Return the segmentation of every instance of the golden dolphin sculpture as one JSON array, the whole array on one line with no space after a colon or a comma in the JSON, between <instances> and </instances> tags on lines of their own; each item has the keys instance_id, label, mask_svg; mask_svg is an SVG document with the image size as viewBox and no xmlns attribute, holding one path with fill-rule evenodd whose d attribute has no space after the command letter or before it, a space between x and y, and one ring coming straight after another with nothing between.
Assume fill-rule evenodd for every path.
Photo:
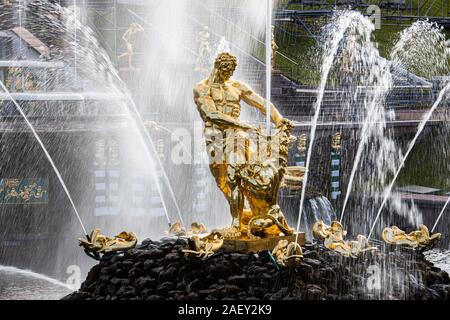
<instances>
[{"instance_id":1,"label":"golden dolphin sculpture","mask_svg":"<svg viewBox=\"0 0 450 320\"><path fill-rule=\"evenodd\" d=\"M421 224L419 226L419 230L413 231L407 234L407 233L396 226L388 227L384 228L382 232L382 238L386 243L394 245L404 245L409 246L413 248L417 248L428 249L433 247L437 241L439 241L441 237L441 233L436 233L430 236L428 228L425 225Z\"/></svg>"},{"instance_id":2,"label":"golden dolphin sculpture","mask_svg":"<svg viewBox=\"0 0 450 320\"><path fill-rule=\"evenodd\" d=\"M317 239L323 239L325 247L329 249L337 252L345 256L350 257L356 257L363 252L369 251L376 250L376 247L371 247L366 237L362 235L358 235L356 240L349 241L345 241L344 238L347 233L344 229L341 223L337 221L333 221L330 226L326 225L322 220L318 220L313 226L313 236Z\"/></svg>"},{"instance_id":3,"label":"golden dolphin sculpture","mask_svg":"<svg viewBox=\"0 0 450 320\"><path fill-rule=\"evenodd\" d=\"M205 259L211 256L221 248L223 244L224 240L223 234L216 230L213 230L211 233L205 236L193 236L188 239L188 249L182 250L187 256L192 255Z\"/></svg>"},{"instance_id":4,"label":"golden dolphin sculpture","mask_svg":"<svg viewBox=\"0 0 450 320\"><path fill-rule=\"evenodd\" d=\"M196 222L192 222L191 227L188 231L182 226L181 222L177 221L178 222L172 223L170 227L165 233L170 236L187 237L194 235L204 234L208 232L204 224L202 223Z\"/></svg>"},{"instance_id":5,"label":"golden dolphin sculpture","mask_svg":"<svg viewBox=\"0 0 450 320\"><path fill-rule=\"evenodd\" d=\"M135 233L131 232L122 232L112 238L108 237L104 235L100 234L100 229L96 228L91 233L89 239L79 239L79 245L83 247L87 252L96 253L112 253L126 250L131 249L135 247L137 243L137 237Z\"/></svg>"},{"instance_id":6,"label":"golden dolphin sculpture","mask_svg":"<svg viewBox=\"0 0 450 320\"><path fill-rule=\"evenodd\" d=\"M275 256L277 263L282 266L290 266L301 263L303 259L303 254L301 246L295 242L289 242L285 239L278 242L278 243L272 251L272 255Z\"/></svg>"}]
</instances>

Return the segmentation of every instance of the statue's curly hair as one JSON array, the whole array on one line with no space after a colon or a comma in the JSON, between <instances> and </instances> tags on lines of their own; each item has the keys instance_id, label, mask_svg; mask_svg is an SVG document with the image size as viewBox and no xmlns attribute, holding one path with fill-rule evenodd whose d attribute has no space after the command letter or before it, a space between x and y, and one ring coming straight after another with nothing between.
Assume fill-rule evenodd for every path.
<instances>
[{"instance_id":1,"label":"statue's curly hair","mask_svg":"<svg viewBox=\"0 0 450 320\"><path fill-rule=\"evenodd\" d=\"M218 54L218 55L215 60L214 66L215 68L219 68L220 64L224 62L229 62L233 65L233 69L235 69L237 66L237 58L233 54L226 52L225 52Z\"/></svg>"}]
</instances>

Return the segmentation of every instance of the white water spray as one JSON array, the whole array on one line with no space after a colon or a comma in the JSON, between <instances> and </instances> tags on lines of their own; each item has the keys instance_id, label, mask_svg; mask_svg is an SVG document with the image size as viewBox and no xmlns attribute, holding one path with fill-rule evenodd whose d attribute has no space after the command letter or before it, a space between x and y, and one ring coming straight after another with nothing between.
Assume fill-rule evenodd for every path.
<instances>
[{"instance_id":1,"label":"white water spray","mask_svg":"<svg viewBox=\"0 0 450 320\"><path fill-rule=\"evenodd\" d=\"M362 15L356 12L350 11L345 11L339 14L338 13L336 20L332 23L330 33L332 37L330 41L326 41L327 45L324 52L324 56L322 68L322 75L319 90L319 94L315 106L315 113L311 122L310 141L307 154L306 163L306 171L304 176L299 209L299 214L296 228L298 236L303 207L305 199L306 189L312 152L316 131L316 129L327 80L340 44L346 32L350 26L362 17Z\"/></svg>"},{"instance_id":2,"label":"white water spray","mask_svg":"<svg viewBox=\"0 0 450 320\"><path fill-rule=\"evenodd\" d=\"M58 169L48 151L33 126L28 119L22 108L12 96L2 81L0 79L0 85L9 98L13 103L23 118L33 134L36 140L45 154L53 169L70 202L78 220L83 231L85 236L88 234L77 209L72 198L68 189Z\"/></svg>"},{"instance_id":3,"label":"white water spray","mask_svg":"<svg viewBox=\"0 0 450 320\"><path fill-rule=\"evenodd\" d=\"M398 177L400 172L404 165L407 158L414 147L421 133L430 119L432 115L435 110L439 105L444 96L450 88L450 81L440 92L437 99L429 111L425 115L418 127L416 134L412 140L409 144L408 148L391 182L384 193L384 197L376 216L368 236L369 240L376 225L378 219L385 205L387 200L391 194L394 185Z\"/></svg>"},{"instance_id":4,"label":"white water spray","mask_svg":"<svg viewBox=\"0 0 450 320\"><path fill-rule=\"evenodd\" d=\"M23 275L23 276L32 278L45 281L54 285L66 288L69 290L73 290L76 288L74 288L70 285L62 282L55 279L42 274L37 273L30 270L27 270L14 267L10 266L6 266L0 265L0 273L9 273Z\"/></svg>"},{"instance_id":5,"label":"white water spray","mask_svg":"<svg viewBox=\"0 0 450 320\"><path fill-rule=\"evenodd\" d=\"M445 211L447 207L450 202L450 196L449 196L441 211L436 220L436 221L431 230L431 233L433 233Z\"/></svg>"}]
</instances>

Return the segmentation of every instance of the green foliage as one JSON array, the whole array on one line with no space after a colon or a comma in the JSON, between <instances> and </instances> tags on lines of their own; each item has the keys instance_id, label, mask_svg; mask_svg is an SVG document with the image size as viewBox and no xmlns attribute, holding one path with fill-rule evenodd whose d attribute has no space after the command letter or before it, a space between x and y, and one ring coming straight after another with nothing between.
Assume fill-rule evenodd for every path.
<instances>
[{"instance_id":1,"label":"green foliage","mask_svg":"<svg viewBox=\"0 0 450 320\"><path fill-rule=\"evenodd\" d=\"M303 84L312 85L317 85L320 78L320 59L317 43L306 31L284 22L277 30L276 39L280 52L291 59L296 61L297 65L279 55L276 61L276 68L280 70L293 79ZM450 17L450 1L446 0L407 0L408 5L412 3L412 9L399 10L390 8L382 8L382 20L381 29L377 30L373 33L373 41L377 43L381 56L388 58L393 46L398 39L401 31L412 24L415 20L390 20L383 19L383 17L399 15L406 16L442 16ZM304 10L332 8L333 0L328 0L329 6L304 6L300 4L288 4L290 0L279 0L277 3L279 7L297 10ZM326 17L315 17L311 18L305 18L307 22L318 35L320 32L320 27L326 24L328 20ZM377 4L380 0L365 0L364 3L371 4ZM448 39L450 37L450 30L445 30ZM364 13L365 8L360 9Z\"/></svg>"}]
</instances>

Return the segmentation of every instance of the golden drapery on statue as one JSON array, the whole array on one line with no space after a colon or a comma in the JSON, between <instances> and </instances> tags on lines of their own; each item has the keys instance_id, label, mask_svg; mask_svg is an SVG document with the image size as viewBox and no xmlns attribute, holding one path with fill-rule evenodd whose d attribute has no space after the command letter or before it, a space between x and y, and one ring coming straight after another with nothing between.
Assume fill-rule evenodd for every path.
<instances>
[{"instance_id":1,"label":"golden drapery on statue","mask_svg":"<svg viewBox=\"0 0 450 320\"><path fill-rule=\"evenodd\" d=\"M273 104L270 105L270 117L276 128L273 135L267 136L260 130L240 120L241 106L241 100L250 106L259 109L264 115L266 101L246 84L230 78L237 67L237 60L235 56L226 52L218 55L215 61L213 70L208 78L198 83L194 89L194 99L201 117L205 124L204 131L207 149L210 161L210 169L216 181L217 185L229 203L232 220L232 225L228 228L221 230L226 239L247 239L271 237L294 234L294 229L289 227L278 204L278 192L286 172L288 147L291 137L290 133L293 126L292 122L282 117ZM244 209L246 200L249 205L250 209Z\"/></svg>"}]
</instances>

